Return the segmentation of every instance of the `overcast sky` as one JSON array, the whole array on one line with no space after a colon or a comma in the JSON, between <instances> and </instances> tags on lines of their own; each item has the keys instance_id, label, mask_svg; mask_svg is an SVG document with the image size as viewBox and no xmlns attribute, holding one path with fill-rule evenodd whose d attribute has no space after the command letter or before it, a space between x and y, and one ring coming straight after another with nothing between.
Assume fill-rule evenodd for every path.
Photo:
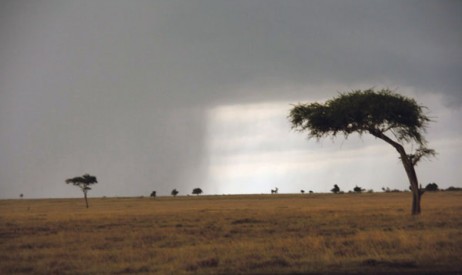
<instances>
[{"instance_id":1,"label":"overcast sky","mask_svg":"<svg viewBox=\"0 0 462 275\"><path fill-rule=\"evenodd\" d=\"M280 1L262 0L228 1L213 0L119 1L47 1L4 0L0 4L0 198L18 198L22 192L26 198L80 197L81 191L64 183L65 179L87 173L97 176L99 181L89 196L131 196L148 195L154 189L161 195L169 195L173 188L179 189L181 195L190 194L194 187L201 187L205 194L266 193L277 186L282 193L305 191L327 192L337 183L345 192L357 186L378 190L384 187L406 189L408 185L405 173L393 148L381 141L366 136L323 140L317 142L291 130L287 117L292 103L322 101L336 96L340 92L373 87L394 89L428 107L428 113L435 121L429 125L427 136L430 146L438 151L438 157L418 164L417 171L421 184L436 182L440 187L461 186L462 123L462 1Z\"/></svg>"}]
</instances>

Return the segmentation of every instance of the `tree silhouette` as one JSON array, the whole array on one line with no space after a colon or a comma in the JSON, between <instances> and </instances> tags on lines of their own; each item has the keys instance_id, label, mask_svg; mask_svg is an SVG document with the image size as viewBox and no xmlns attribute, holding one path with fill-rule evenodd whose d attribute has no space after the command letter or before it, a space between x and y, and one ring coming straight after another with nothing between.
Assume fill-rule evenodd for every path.
<instances>
[{"instance_id":1,"label":"tree silhouette","mask_svg":"<svg viewBox=\"0 0 462 275\"><path fill-rule=\"evenodd\" d=\"M176 195L180 192L175 189L173 189L171 193L172 196L176 197Z\"/></svg>"},{"instance_id":2,"label":"tree silhouette","mask_svg":"<svg viewBox=\"0 0 462 275\"><path fill-rule=\"evenodd\" d=\"M439 189L438 185L435 183L429 183L425 188L426 191L435 192L433 191L438 191Z\"/></svg>"},{"instance_id":3,"label":"tree silhouette","mask_svg":"<svg viewBox=\"0 0 462 275\"><path fill-rule=\"evenodd\" d=\"M324 104L315 103L295 105L291 110L289 117L293 129L302 132L308 132L308 137L318 139L330 135L334 137L341 133L346 137L353 133L363 134L367 133L386 142L397 150L411 186L413 196L412 205L412 214L416 215L421 213L421 197L424 191L419 186L415 167L422 158L435 155L435 151L426 147L427 143L423 135L430 120L423 112L424 107L417 104L415 100L405 97L387 89L376 91L371 89L363 91L359 90L341 94L337 97L328 101ZM405 143L416 149L413 153L408 154L404 147Z\"/></svg>"},{"instance_id":4,"label":"tree silhouette","mask_svg":"<svg viewBox=\"0 0 462 275\"><path fill-rule=\"evenodd\" d=\"M354 192L359 193L363 192L366 190L360 187L356 186L353 190Z\"/></svg>"},{"instance_id":5,"label":"tree silhouette","mask_svg":"<svg viewBox=\"0 0 462 275\"><path fill-rule=\"evenodd\" d=\"M86 174L81 177L76 177L65 180L66 184L72 183L74 186L78 186L82 191L84 193L84 197L86 204L87 209L89 207L87 197L87 192L92 189L88 186L98 183L96 177L88 174Z\"/></svg>"},{"instance_id":6,"label":"tree silhouette","mask_svg":"<svg viewBox=\"0 0 462 275\"><path fill-rule=\"evenodd\" d=\"M154 197L155 199L156 195L156 191L152 191L150 195L150 197Z\"/></svg>"},{"instance_id":7,"label":"tree silhouette","mask_svg":"<svg viewBox=\"0 0 462 275\"><path fill-rule=\"evenodd\" d=\"M338 185L336 184L335 184L333 189L331 189L331 193L332 192L336 194L340 192L340 189Z\"/></svg>"},{"instance_id":8,"label":"tree silhouette","mask_svg":"<svg viewBox=\"0 0 462 275\"><path fill-rule=\"evenodd\" d=\"M203 193L202 189L200 188L194 188L192 192L192 194L199 195Z\"/></svg>"}]
</instances>

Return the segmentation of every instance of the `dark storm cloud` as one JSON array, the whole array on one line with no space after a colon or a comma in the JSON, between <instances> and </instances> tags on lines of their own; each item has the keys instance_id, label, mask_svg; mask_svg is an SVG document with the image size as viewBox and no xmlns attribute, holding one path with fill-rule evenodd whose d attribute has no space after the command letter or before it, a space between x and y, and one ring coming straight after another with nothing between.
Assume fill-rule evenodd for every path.
<instances>
[{"instance_id":1,"label":"dark storm cloud","mask_svg":"<svg viewBox=\"0 0 462 275\"><path fill-rule=\"evenodd\" d=\"M460 33L462 4L455 2L398 2L392 3L381 1L292 1L288 2L274 1L199 1L192 1L177 7L164 14L157 30L162 34L162 59L167 79L173 74L178 81L172 81L176 91L187 89L196 100L219 100L223 98L230 100L265 100L287 96L267 93L256 95L228 93L237 86L248 85L276 85L287 84L298 85L337 82L345 83L378 82L417 87L445 93L450 101L460 103L462 40Z\"/></svg>"},{"instance_id":2,"label":"dark storm cloud","mask_svg":"<svg viewBox=\"0 0 462 275\"><path fill-rule=\"evenodd\" d=\"M332 82L350 83L365 82L383 82L429 89L444 93L460 104L462 41L460 33L462 4L455 1L404 1L398 2L370 1L162 1L129 3L121 1L85 1L70 3L43 2L35 3L12 1L10 10L4 8L4 16L11 19L3 25L3 32L9 46L1 52L7 66L17 54L29 54L30 59L23 63L47 61L43 73L48 73L46 65L58 70L51 76L73 86L82 86L85 81L94 91L99 86L110 87L122 85L126 89L155 92L157 99L174 105L227 100L264 100L283 97L277 94L237 95L229 91L244 85L299 85Z\"/></svg>"},{"instance_id":3,"label":"dark storm cloud","mask_svg":"<svg viewBox=\"0 0 462 275\"><path fill-rule=\"evenodd\" d=\"M461 105L462 37L462 3L455 1L160 1L20 1L3 1L0 5L0 157L1 193L9 196L30 189L40 196L47 196L51 192L36 184L38 177L55 186L56 196L68 193L62 179L87 172L98 174L113 188L100 194L140 194L159 187L164 194L176 187L185 189L202 184L207 164L206 151L207 109L219 105L275 101L295 101L335 95L338 91L312 90L307 96L305 86L316 87L330 84L351 87L361 84L415 87L417 91L442 94L446 102L457 107ZM295 89L277 89L289 86Z\"/></svg>"}]
</instances>

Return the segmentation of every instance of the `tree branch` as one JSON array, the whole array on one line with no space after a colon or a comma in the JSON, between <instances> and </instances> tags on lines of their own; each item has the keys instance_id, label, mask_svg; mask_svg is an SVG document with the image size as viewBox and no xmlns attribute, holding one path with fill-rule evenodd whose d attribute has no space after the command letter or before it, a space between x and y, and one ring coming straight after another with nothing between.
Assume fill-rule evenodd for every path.
<instances>
[{"instance_id":1,"label":"tree branch","mask_svg":"<svg viewBox=\"0 0 462 275\"><path fill-rule=\"evenodd\" d=\"M409 158L414 166L423 158L433 156L437 155L436 154L435 150L421 146L421 147L417 149L415 153L413 154L408 155Z\"/></svg>"}]
</instances>

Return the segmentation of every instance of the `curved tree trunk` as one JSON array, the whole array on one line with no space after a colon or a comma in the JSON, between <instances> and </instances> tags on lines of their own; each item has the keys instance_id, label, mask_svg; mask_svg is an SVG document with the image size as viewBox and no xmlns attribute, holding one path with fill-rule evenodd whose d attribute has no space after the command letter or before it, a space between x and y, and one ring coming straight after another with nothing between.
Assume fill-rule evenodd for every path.
<instances>
[{"instance_id":1,"label":"curved tree trunk","mask_svg":"<svg viewBox=\"0 0 462 275\"><path fill-rule=\"evenodd\" d=\"M419 189L419 186L417 177L414 166L415 166L410 158L406 153L403 147L398 143L395 147L400 154L400 158L404 167L410 183L410 187L412 192L412 206L411 211L412 215L419 215L421 212L421 198L424 192L423 190Z\"/></svg>"},{"instance_id":2,"label":"curved tree trunk","mask_svg":"<svg viewBox=\"0 0 462 275\"><path fill-rule=\"evenodd\" d=\"M401 156L402 162L409 180L412 193L413 197L412 202L412 206L411 211L412 215L419 215L421 212L421 198L424 192L423 190L419 189L419 187L417 177L415 171L414 166L407 155L405 154L401 154Z\"/></svg>"},{"instance_id":3,"label":"curved tree trunk","mask_svg":"<svg viewBox=\"0 0 462 275\"><path fill-rule=\"evenodd\" d=\"M422 189L419 189L418 179L414 168L415 164L413 163L411 159L406 153L404 147L400 144L394 141L387 136L380 132L371 130L371 134L383 140L393 146L397 150L400 155L400 157L408 178L413 197L412 202L412 206L411 211L412 215L419 215L421 212L421 198L424 192Z\"/></svg>"}]
</instances>

